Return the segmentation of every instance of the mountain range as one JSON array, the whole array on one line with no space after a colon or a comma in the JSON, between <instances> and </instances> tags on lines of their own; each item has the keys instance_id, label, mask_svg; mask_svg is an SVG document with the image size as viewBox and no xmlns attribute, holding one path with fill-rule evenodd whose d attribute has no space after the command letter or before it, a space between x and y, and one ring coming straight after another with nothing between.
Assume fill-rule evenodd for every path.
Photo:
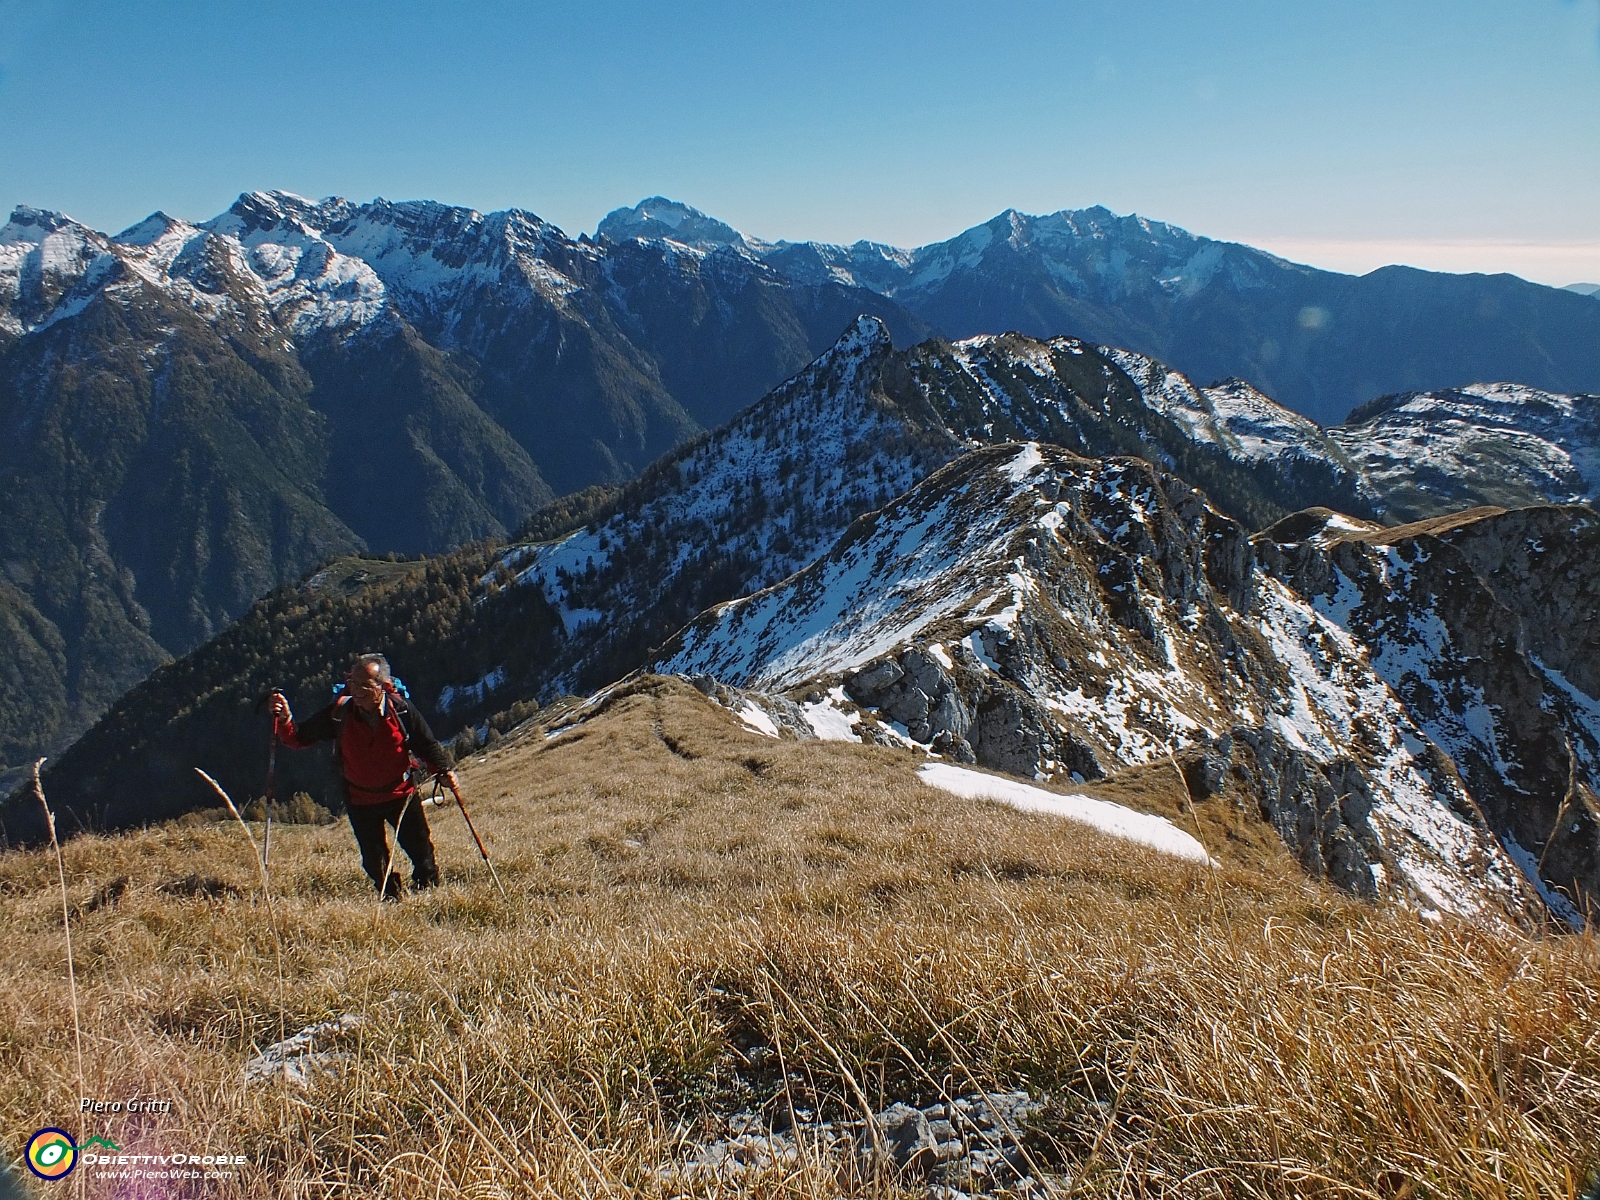
<instances>
[{"instance_id":1,"label":"mountain range","mask_svg":"<svg viewBox=\"0 0 1600 1200\"><path fill-rule=\"evenodd\" d=\"M265 732L249 705L270 684L292 681L298 708L320 702L344 655L379 639L443 732L461 731L469 746L563 694L592 692L641 667L761 692L791 727L894 742L1036 779L1068 783L1174 759L1200 797L1235 779L1308 870L1358 894L1392 896L1427 910L1507 914L1520 921L1547 910L1575 922L1600 880L1600 700L1596 515L1583 503L1488 509L1393 527L1378 520L1422 499L1344 452L1346 430L1321 431L1237 381L1204 389L1147 358L1078 341L1005 335L895 349L884 322L864 316L811 365L721 428L672 451L623 488L568 501L533 522L541 540L467 549L427 563L389 565L381 579L345 566L275 592L219 637L150 676L50 768L46 782L59 807L82 824L117 826L170 817L207 802L189 768L200 765L242 795L257 790ZM1398 443L1419 412L1449 401L1469 417L1476 392L1395 399L1361 422ZM278 786L327 787L322 760L290 755ZM8 837L29 837L29 808L5 810ZM1547 456L1504 457L1539 481Z\"/></svg>"},{"instance_id":2,"label":"mountain range","mask_svg":"<svg viewBox=\"0 0 1600 1200\"><path fill-rule=\"evenodd\" d=\"M798 280L850 283L891 297L950 339L1010 331L1046 338L1065 333L1136 351L1203 381L1239 376L1289 408L1324 424L1336 423L1372 396L1499 380L1560 392L1600 391L1600 313L1577 292L1533 284L1511 275L1454 275L1391 265L1358 277L1302 266L1249 246L1202 237L1166 223L1095 207L1036 216L1009 210L947 241L906 249L865 241L847 245L761 241L684 205L658 197L608 215L598 227L603 236L677 238L700 248L735 247Z\"/></svg>"},{"instance_id":3,"label":"mountain range","mask_svg":"<svg viewBox=\"0 0 1600 1200\"><path fill-rule=\"evenodd\" d=\"M221 632L258 597L341 554L439 554L468 541L505 538L555 495L627 483L661 454L722 423L814 358L861 312L875 315L899 346L925 345L908 363L951 443L1033 436L1092 453L1152 453L1254 529L1313 502L1392 522L1472 503L1581 499L1593 493L1593 401L1528 385L1582 374L1569 357L1595 341L1563 332L1592 311L1582 297L1503 278L1425 276L1427 303L1490 311L1496 289L1512 288L1527 319L1473 327L1445 372L1390 371L1382 338L1336 360L1379 373L1351 402L1413 378L1463 384L1422 418L1417 397L1390 404L1385 429L1412 422L1391 444L1377 426L1355 442L1274 404L1250 370L1262 338L1231 327L1206 344L1243 347L1227 369L1249 379L1203 389L1141 350L1222 310L1271 323L1309 286L1361 284L1103 209L1026 219L1014 212L933 248L759 242L681 204L657 199L609 214L595 238L571 237L528 212L488 214L426 202L356 204L276 193L246 193L224 214L199 226L158 214L111 238L54 213L20 208L0 232L0 749L0 765L62 748L155 666ZM1460 438L1457 456L1427 480L1406 470L1410 436L1479 427L1491 406L1460 363L1485 363L1481 378L1523 379L1521 396L1559 408L1503 463ZM1060 352L1032 339L939 343L932 334L964 332L972 318L985 328L1093 335ZM651 617L651 636L734 592L706 582ZM1331 299L1309 329L1303 303L1290 323L1311 341L1347 325ZM912 478L888 466L861 494L881 503ZM1058 367L1078 355L1112 381L1102 388ZM1518 404L1501 404L1494 446L1521 428ZM1537 371L1518 355L1529 336L1556 347ZM859 496L826 503L854 516ZM1407 481L1385 481L1385 453ZM774 561L797 567L807 559L781 550ZM1027 355L1060 360L1041 375ZM1315 375L1315 354L1289 354ZM1334 371L1312 389L1339 390ZM768 577L743 567L740 584Z\"/></svg>"},{"instance_id":4,"label":"mountain range","mask_svg":"<svg viewBox=\"0 0 1600 1200\"><path fill-rule=\"evenodd\" d=\"M483 214L430 203L357 205L253 193L201 227L158 214L111 238L55 214L19 208L0 235L0 684L0 762L15 762L65 743L151 668L221 630L257 597L342 552L440 553L471 539L503 537L556 493L628 479L669 447L728 416L816 356L859 311L878 312L909 342L929 328L876 294L833 283L794 284L748 256L656 243L574 240L528 213Z\"/></svg>"}]
</instances>

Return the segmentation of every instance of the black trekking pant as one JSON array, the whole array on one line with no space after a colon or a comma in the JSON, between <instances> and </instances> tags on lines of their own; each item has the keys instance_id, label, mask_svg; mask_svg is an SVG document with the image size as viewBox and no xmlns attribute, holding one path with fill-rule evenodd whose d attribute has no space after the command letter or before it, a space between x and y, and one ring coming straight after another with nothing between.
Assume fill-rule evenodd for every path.
<instances>
[{"instance_id":1,"label":"black trekking pant","mask_svg":"<svg viewBox=\"0 0 1600 1200\"><path fill-rule=\"evenodd\" d=\"M420 795L412 794L408 808L405 799L393 800L377 804L347 804L350 824L360 849L363 869L377 888L389 895L399 893L399 878L392 872L386 887L383 875L390 853L386 827L398 823L395 839L411 860L413 887L424 888L437 884L440 878L429 828L422 806ZM401 821L402 808L406 813Z\"/></svg>"}]
</instances>

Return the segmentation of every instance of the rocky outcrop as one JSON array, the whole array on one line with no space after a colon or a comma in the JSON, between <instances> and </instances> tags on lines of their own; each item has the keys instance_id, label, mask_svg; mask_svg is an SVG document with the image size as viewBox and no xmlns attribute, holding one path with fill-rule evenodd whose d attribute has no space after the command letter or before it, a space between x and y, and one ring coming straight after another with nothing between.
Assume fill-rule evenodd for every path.
<instances>
[{"instance_id":1,"label":"rocky outcrop","mask_svg":"<svg viewBox=\"0 0 1600 1200\"><path fill-rule=\"evenodd\" d=\"M1030 1198L1059 1194L1071 1178L1057 1155L1044 1150L1042 1139L1030 1136L1047 1112L1047 1101L1023 1091L964 1095L920 1107L900 1100L864 1119L823 1120L801 1109L798 1124L775 1128L750 1110L712 1119L724 1135L692 1146L683 1160L660 1171L669 1182L738 1184L744 1177L800 1164L803 1152L832 1163L840 1178L932 1188L931 1195Z\"/></svg>"},{"instance_id":2,"label":"rocky outcrop","mask_svg":"<svg viewBox=\"0 0 1600 1200\"><path fill-rule=\"evenodd\" d=\"M1261 817L1271 823L1311 877L1325 879L1349 893L1370 897L1379 894L1374 868L1394 868L1369 820L1373 804L1371 784L1357 764L1347 758L1318 766L1274 730L1238 728L1223 741L1226 753L1237 746L1241 752L1234 768L1248 789L1258 798Z\"/></svg>"},{"instance_id":3,"label":"rocky outcrop","mask_svg":"<svg viewBox=\"0 0 1600 1200\"><path fill-rule=\"evenodd\" d=\"M1592 507L1567 505L1532 507L1497 513L1432 531L1434 537L1459 551L1478 578L1518 620L1516 643L1545 668L1560 672L1565 681L1595 699L1600 699L1600 568L1600 521Z\"/></svg>"},{"instance_id":4,"label":"rocky outcrop","mask_svg":"<svg viewBox=\"0 0 1600 1200\"><path fill-rule=\"evenodd\" d=\"M659 661L665 670L701 672L766 691L841 692L908 742L954 759L1046 782L1070 783L1180 755L1197 798L1236 781L1310 874L1358 895L1402 898L1421 908L1529 917L1541 904L1474 799L1472 771L1461 771L1408 706L1406 685L1387 681L1345 610L1325 597L1344 595L1357 559L1379 553L1361 544L1256 540L1178 479L1137 460L1087 460L1050 446L1025 445L977 450L936 473L889 509L859 520L826 557L782 584L703 614L669 645Z\"/></svg>"},{"instance_id":5,"label":"rocky outcrop","mask_svg":"<svg viewBox=\"0 0 1600 1200\"><path fill-rule=\"evenodd\" d=\"M1256 541L1262 564L1361 645L1374 669L1458 775L1488 828L1538 884L1555 911L1572 920L1600 895L1600 808L1594 797L1600 774L1600 701L1596 698L1597 611L1600 595L1600 520L1588 507L1566 506L1511 511L1488 509L1383 531L1306 526L1301 542Z\"/></svg>"},{"instance_id":6,"label":"rocky outcrop","mask_svg":"<svg viewBox=\"0 0 1600 1200\"><path fill-rule=\"evenodd\" d=\"M1103 773L1092 748L1064 731L1033 696L984 669L976 651L959 644L942 661L924 646L911 646L897 656L889 655L843 677L844 690L851 699L878 712L902 730L907 737L955 760L1033 778L1043 763L1052 763L1078 779L1099 778ZM980 643L987 637L986 657L1002 652L993 633L978 633Z\"/></svg>"},{"instance_id":7,"label":"rocky outcrop","mask_svg":"<svg viewBox=\"0 0 1600 1200\"><path fill-rule=\"evenodd\" d=\"M783 740L814 740L817 736L800 705L784 696L746 689L733 688L707 675L701 674L689 677L688 682L704 695L731 710L750 728L757 732Z\"/></svg>"}]
</instances>

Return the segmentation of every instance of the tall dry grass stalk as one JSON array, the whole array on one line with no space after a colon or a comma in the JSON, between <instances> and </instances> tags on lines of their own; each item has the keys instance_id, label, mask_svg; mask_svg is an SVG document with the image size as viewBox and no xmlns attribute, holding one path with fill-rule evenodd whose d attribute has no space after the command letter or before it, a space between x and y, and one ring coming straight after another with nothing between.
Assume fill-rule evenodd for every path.
<instances>
[{"instance_id":1,"label":"tall dry grass stalk","mask_svg":"<svg viewBox=\"0 0 1600 1200\"><path fill-rule=\"evenodd\" d=\"M864 1110L1022 1087L1044 1104L1023 1145L1035 1177L1071 1197L1581 1199L1600 1158L1600 951L1593 934L1551 937L1449 919L1436 925L1311 885L1225 794L1192 804L1218 868L1199 868L1062 823L924 789L908 752L760 739L686 686L644 680L569 733L515 739L464 767L515 902L503 902L460 826L435 831L446 883L371 920L369 885L344 828L278 825L273 875L283 988L258 941L252 877L226 827L175 827L68 842L87 1034L127 1048L96 1063L111 1094L159 1089L184 1103L170 1118L98 1118L94 1128L132 1151L173 1150L181 1134L248 1153L256 1165L234 1182L170 1189L178 1196L431 1198L926 1195L926 1185L865 1168L853 1145ZM64 1040L64 988L47 966L56 875L42 853L0 856L0 1072L0 1135L15 1140L62 1113L71 1085L62 1063L36 1050ZM329 1055L305 1087L240 1084L242 1065L274 1019L295 1029L362 1012L368 1017L316 1046ZM683 1172L698 1146L728 1135L732 1115L748 1111L764 1124L803 1126L793 1158L750 1164L741 1175ZM1172 814L1185 799L1166 763L1102 789Z\"/></svg>"},{"instance_id":2,"label":"tall dry grass stalk","mask_svg":"<svg viewBox=\"0 0 1600 1200\"><path fill-rule=\"evenodd\" d=\"M57 834L55 817L46 800L42 786L41 769L45 759L40 757L32 766L31 779L34 792L44 812L57 868L62 908L62 927L65 946L71 1013L72 1011L78 1093L80 1097L88 1094L85 1085L82 1031L71 930L71 909L63 857Z\"/></svg>"},{"instance_id":3,"label":"tall dry grass stalk","mask_svg":"<svg viewBox=\"0 0 1600 1200\"><path fill-rule=\"evenodd\" d=\"M378 885L378 901L380 908L388 896L389 881L395 860L395 854L398 844L399 834L416 792L411 792L406 799L395 827L395 835L391 840L385 832L385 838L388 850L381 880Z\"/></svg>"},{"instance_id":4,"label":"tall dry grass stalk","mask_svg":"<svg viewBox=\"0 0 1600 1200\"><path fill-rule=\"evenodd\" d=\"M227 809L244 834L251 851L251 857L257 868L263 901L268 911L269 925L273 938L277 983L278 1043L287 1040L287 1025L284 1002L285 977L283 959L283 936L280 930L277 911L273 901L271 883L265 855L260 851L250 830L231 798L215 779L198 767L194 770L222 799ZM286 1060L284 1073L287 1079L288 1064Z\"/></svg>"}]
</instances>

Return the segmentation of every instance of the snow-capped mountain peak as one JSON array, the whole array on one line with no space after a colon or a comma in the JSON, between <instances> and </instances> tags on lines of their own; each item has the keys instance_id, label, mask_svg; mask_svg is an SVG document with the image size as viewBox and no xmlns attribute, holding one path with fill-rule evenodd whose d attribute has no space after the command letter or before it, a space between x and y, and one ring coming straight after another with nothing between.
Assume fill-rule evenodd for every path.
<instances>
[{"instance_id":1,"label":"snow-capped mountain peak","mask_svg":"<svg viewBox=\"0 0 1600 1200\"><path fill-rule=\"evenodd\" d=\"M116 261L106 238L63 214L19 205L6 225L0 228L0 335L20 336L81 309L93 287L114 269Z\"/></svg>"},{"instance_id":2,"label":"snow-capped mountain peak","mask_svg":"<svg viewBox=\"0 0 1600 1200\"><path fill-rule=\"evenodd\" d=\"M177 229L192 229L198 231L197 227L158 210L110 239L120 245L146 247Z\"/></svg>"},{"instance_id":3,"label":"snow-capped mountain peak","mask_svg":"<svg viewBox=\"0 0 1600 1200\"><path fill-rule=\"evenodd\" d=\"M342 197L330 197L317 201L290 192L278 190L256 191L242 194L226 212L203 224L208 231L244 239L257 231L268 232L292 223L305 233L314 233L348 216L355 207Z\"/></svg>"},{"instance_id":4,"label":"snow-capped mountain peak","mask_svg":"<svg viewBox=\"0 0 1600 1200\"><path fill-rule=\"evenodd\" d=\"M616 241L632 239L652 240L664 238L702 250L712 250L726 245L753 253L770 248L769 244L745 236L731 226L681 202L655 195L630 208L618 208L607 214L597 227L597 234Z\"/></svg>"}]
</instances>

